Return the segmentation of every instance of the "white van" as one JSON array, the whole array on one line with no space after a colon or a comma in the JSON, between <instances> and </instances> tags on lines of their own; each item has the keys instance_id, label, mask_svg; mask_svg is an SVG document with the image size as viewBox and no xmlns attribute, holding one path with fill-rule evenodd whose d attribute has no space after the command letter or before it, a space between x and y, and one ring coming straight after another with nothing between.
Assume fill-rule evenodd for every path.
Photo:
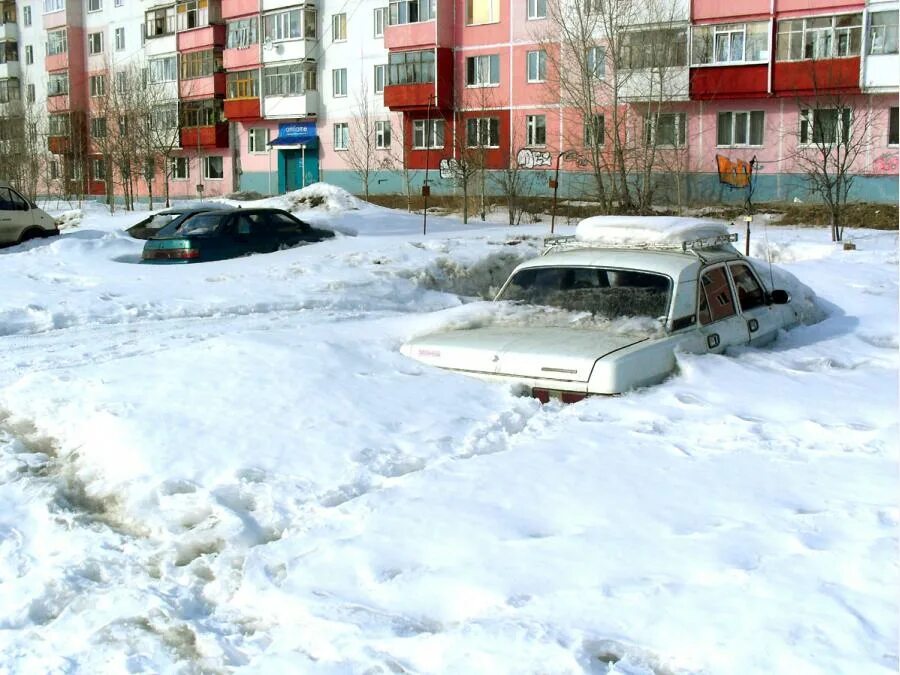
<instances>
[{"instance_id":1,"label":"white van","mask_svg":"<svg viewBox=\"0 0 900 675\"><path fill-rule=\"evenodd\" d=\"M6 181L0 181L0 246L21 243L30 239L58 235L59 231L54 218L47 214L34 203L24 197Z\"/></svg>"}]
</instances>

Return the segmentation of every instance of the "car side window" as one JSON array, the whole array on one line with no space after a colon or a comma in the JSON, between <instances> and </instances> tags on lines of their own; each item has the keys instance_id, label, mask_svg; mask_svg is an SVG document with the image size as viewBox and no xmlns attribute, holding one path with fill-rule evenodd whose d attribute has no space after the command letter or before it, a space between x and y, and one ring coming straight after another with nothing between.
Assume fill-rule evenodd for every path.
<instances>
[{"instance_id":1,"label":"car side window","mask_svg":"<svg viewBox=\"0 0 900 675\"><path fill-rule=\"evenodd\" d=\"M731 273L737 292L739 305L742 311L746 311L766 304L765 292L746 263L734 263L729 266Z\"/></svg>"},{"instance_id":2,"label":"car side window","mask_svg":"<svg viewBox=\"0 0 900 675\"><path fill-rule=\"evenodd\" d=\"M727 318L736 314L736 308L726 272L724 267L716 267L705 271L701 276L699 291L699 324L704 325Z\"/></svg>"},{"instance_id":3,"label":"car side window","mask_svg":"<svg viewBox=\"0 0 900 675\"><path fill-rule=\"evenodd\" d=\"M255 231L254 222L247 214L241 214L236 220L236 225L237 233L241 235L250 235Z\"/></svg>"},{"instance_id":4,"label":"car side window","mask_svg":"<svg viewBox=\"0 0 900 675\"><path fill-rule=\"evenodd\" d=\"M280 213L269 213L268 218L277 231L283 233L290 233L307 230L308 226L301 221L296 220L286 214Z\"/></svg>"},{"instance_id":5,"label":"car side window","mask_svg":"<svg viewBox=\"0 0 900 675\"><path fill-rule=\"evenodd\" d=\"M0 210L8 211L17 210L13 200L12 193L9 188L0 188Z\"/></svg>"}]
</instances>

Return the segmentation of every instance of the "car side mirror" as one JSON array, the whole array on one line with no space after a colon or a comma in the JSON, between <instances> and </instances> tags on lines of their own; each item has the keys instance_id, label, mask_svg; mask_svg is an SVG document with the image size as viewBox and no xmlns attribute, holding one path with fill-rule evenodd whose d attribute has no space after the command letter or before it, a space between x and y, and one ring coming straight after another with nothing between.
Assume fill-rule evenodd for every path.
<instances>
[{"instance_id":1,"label":"car side mirror","mask_svg":"<svg viewBox=\"0 0 900 675\"><path fill-rule=\"evenodd\" d=\"M787 304L790 300L790 296L788 292L784 290L778 289L774 289L769 295L769 299L772 304Z\"/></svg>"},{"instance_id":2,"label":"car side mirror","mask_svg":"<svg viewBox=\"0 0 900 675\"><path fill-rule=\"evenodd\" d=\"M30 208L34 209L38 208L38 205L36 204L37 203L33 201L29 203L30 207Z\"/></svg>"}]
</instances>

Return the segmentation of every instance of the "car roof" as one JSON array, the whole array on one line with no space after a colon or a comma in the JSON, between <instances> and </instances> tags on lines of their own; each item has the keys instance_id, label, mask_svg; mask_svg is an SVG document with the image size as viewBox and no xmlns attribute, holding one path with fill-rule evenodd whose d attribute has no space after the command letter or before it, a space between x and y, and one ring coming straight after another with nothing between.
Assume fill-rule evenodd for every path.
<instances>
[{"instance_id":1,"label":"car roof","mask_svg":"<svg viewBox=\"0 0 900 675\"><path fill-rule=\"evenodd\" d=\"M159 211L154 215L179 215L191 213L195 213L212 211L229 210L235 208L230 205L213 202L210 203L178 207L172 207Z\"/></svg>"},{"instance_id":2,"label":"car roof","mask_svg":"<svg viewBox=\"0 0 900 675\"><path fill-rule=\"evenodd\" d=\"M519 265L516 270L535 268L566 266L603 267L652 272L668 276L677 282L688 281L696 278L701 267L717 262L742 258L741 254L732 248L708 249L695 253L666 250L649 249L585 248L553 252L527 261Z\"/></svg>"}]
</instances>

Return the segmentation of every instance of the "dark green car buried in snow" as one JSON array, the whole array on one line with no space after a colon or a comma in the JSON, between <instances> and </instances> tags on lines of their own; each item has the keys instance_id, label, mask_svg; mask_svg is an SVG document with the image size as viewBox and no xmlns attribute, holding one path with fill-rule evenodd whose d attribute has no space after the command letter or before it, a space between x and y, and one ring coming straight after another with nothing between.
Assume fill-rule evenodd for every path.
<instances>
[{"instance_id":1,"label":"dark green car buried in snow","mask_svg":"<svg viewBox=\"0 0 900 675\"><path fill-rule=\"evenodd\" d=\"M267 208L246 209L237 208L195 214L187 219L163 228L151 239L147 241L143 249L142 263L163 264L213 261L237 257L253 253L266 253L303 244L317 242L334 237L334 231L315 228L282 210Z\"/></svg>"}]
</instances>

